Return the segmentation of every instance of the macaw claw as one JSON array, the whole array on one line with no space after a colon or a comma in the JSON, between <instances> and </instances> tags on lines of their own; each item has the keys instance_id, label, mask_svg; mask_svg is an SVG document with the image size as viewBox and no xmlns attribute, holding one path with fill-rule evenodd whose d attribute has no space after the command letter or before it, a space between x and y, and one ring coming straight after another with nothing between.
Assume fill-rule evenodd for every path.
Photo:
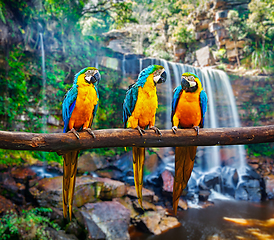
<instances>
[{"instance_id":1,"label":"macaw claw","mask_svg":"<svg viewBox=\"0 0 274 240\"><path fill-rule=\"evenodd\" d=\"M84 128L85 132L86 131L91 135L92 135L93 138L96 138L95 134L92 132L91 128Z\"/></svg>"},{"instance_id":2,"label":"macaw claw","mask_svg":"<svg viewBox=\"0 0 274 240\"><path fill-rule=\"evenodd\" d=\"M199 134L199 131L200 127L198 126L193 126L193 128L196 132L198 137Z\"/></svg>"},{"instance_id":3,"label":"macaw claw","mask_svg":"<svg viewBox=\"0 0 274 240\"><path fill-rule=\"evenodd\" d=\"M144 133L145 135L145 130L141 128L138 126L136 128L139 132L142 137L143 135Z\"/></svg>"},{"instance_id":4,"label":"macaw claw","mask_svg":"<svg viewBox=\"0 0 274 240\"><path fill-rule=\"evenodd\" d=\"M158 128L154 126L153 126L149 127L149 128L154 130L155 132L156 133L160 135L161 137L162 135L162 134Z\"/></svg>"},{"instance_id":5,"label":"macaw claw","mask_svg":"<svg viewBox=\"0 0 274 240\"><path fill-rule=\"evenodd\" d=\"M172 129L172 130L175 135L178 128L177 126L173 126Z\"/></svg>"},{"instance_id":6,"label":"macaw claw","mask_svg":"<svg viewBox=\"0 0 274 240\"><path fill-rule=\"evenodd\" d=\"M76 137L78 139L80 139L80 136L78 132L73 128L67 132L69 133L73 133Z\"/></svg>"}]
</instances>

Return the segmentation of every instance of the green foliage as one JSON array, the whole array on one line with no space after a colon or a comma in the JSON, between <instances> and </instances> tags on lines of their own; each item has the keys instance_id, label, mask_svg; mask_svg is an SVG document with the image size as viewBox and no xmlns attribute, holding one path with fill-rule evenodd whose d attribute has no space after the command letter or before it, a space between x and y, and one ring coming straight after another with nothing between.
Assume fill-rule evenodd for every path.
<instances>
[{"instance_id":1,"label":"green foliage","mask_svg":"<svg viewBox=\"0 0 274 240\"><path fill-rule=\"evenodd\" d=\"M185 23L181 22L180 22L176 28L174 30L174 34L173 34L177 41L184 43L191 43L195 42L195 34L193 30L194 29L188 29Z\"/></svg>"},{"instance_id":2,"label":"green foliage","mask_svg":"<svg viewBox=\"0 0 274 240\"><path fill-rule=\"evenodd\" d=\"M260 47L262 48L256 49L254 49L251 55L252 63L252 67L254 68L258 68L264 70L266 70L266 67L271 65L274 66L273 62L274 58L274 52L269 49L267 50L263 48L263 46Z\"/></svg>"},{"instance_id":3,"label":"green foliage","mask_svg":"<svg viewBox=\"0 0 274 240\"><path fill-rule=\"evenodd\" d=\"M51 227L57 230L60 230L60 227L55 223L51 222L49 218L42 215L44 214L53 211L49 208L36 208L29 211L22 210L22 212L19 216L16 212L7 212L0 220L0 233L1 239L45 239L45 240L50 238L48 231L47 232L46 227Z\"/></svg>"},{"instance_id":4,"label":"green foliage","mask_svg":"<svg viewBox=\"0 0 274 240\"><path fill-rule=\"evenodd\" d=\"M32 164L37 162L37 160L43 161L47 161L48 163L53 162L57 162L61 164L63 163L63 160L61 155L60 157L57 153L53 152L48 152L28 151L8 150L4 149L0 149L0 164L7 165L7 166L20 165L26 163Z\"/></svg>"},{"instance_id":5,"label":"green foliage","mask_svg":"<svg viewBox=\"0 0 274 240\"><path fill-rule=\"evenodd\" d=\"M100 99L99 106L93 125L96 128L104 129L109 128L119 128L123 127L122 119L123 119L122 105L125 97L126 90L121 88L121 79L122 81L121 73L110 69L104 69L100 68L100 73L102 77L102 80L99 85L98 88Z\"/></svg>"},{"instance_id":6,"label":"green foliage","mask_svg":"<svg viewBox=\"0 0 274 240\"><path fill-rule=\"evenodd\" d=\"M249 5L250 13L246 23L247 38L251 40L251 45L244 50L246 50L247 58L246 62L251 62L251 68L259 68L265 71L268 70L268 66L273 66L273 42L274 24L274 20L273 16L274 6L273 2L266 0L262 1L256 0L252 0Z\"/></svg>"},{"instance_id":7,"label":"green foliage","mask_svg":"<svg viewBox=\"0 0 274 240\"><path fill-rule=\"evenodd\" d=\"M4 24L6 24L6 20L4 12L5 12L5 4L2 2L0 2L0 18Z\"/></svg>"},{"instance_id":8,"label":"green foliage","mask_svg":"<svg viewBox=\"0 0 274 240\"><path fill-rule=\"evenodd\" d=\"M249 156L253 156L257 157L261 156L274 157L274 143L262 143L258 144L252 144L246 145L247 152Z\"/></svg>"}]
</instances>

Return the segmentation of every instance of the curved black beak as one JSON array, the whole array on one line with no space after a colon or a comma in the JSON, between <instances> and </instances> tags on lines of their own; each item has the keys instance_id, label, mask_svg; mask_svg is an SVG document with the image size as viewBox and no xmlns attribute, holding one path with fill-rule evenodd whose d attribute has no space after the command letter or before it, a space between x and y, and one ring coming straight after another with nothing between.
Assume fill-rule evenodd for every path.
<instances>
[{"instance_id":1,"label":"curved black beak","mask_svg":"<svg viewBox=\"0 0 274 240\"><path fill-rule=\"evenodd\" d=\"M166 81L166 77L167 77L165 70L161 75L160 78L157 83L162 83Z\"/></svg>"},{"instance_id":2,"label":"curved black beak","mask_svg":"<svg viewBox=\"0 0 274 240\"><path fill-rule=\"evenodd\" d=\"M100 73L98 72L92 77L91 77L90 81L94 84L96 82L98 82L98 85L101 78Z\"/></svg>"},{"instance_id":3,"label":"curved black beak","mask_svg":"<svg viewBox=\"0 0 274 240\"><path fill-rule=\"evenodd\" d=\"M183 77L182 76L181 83L182 89L185 90L190 88L190 83Z\"/></svg>"}]
</instances>

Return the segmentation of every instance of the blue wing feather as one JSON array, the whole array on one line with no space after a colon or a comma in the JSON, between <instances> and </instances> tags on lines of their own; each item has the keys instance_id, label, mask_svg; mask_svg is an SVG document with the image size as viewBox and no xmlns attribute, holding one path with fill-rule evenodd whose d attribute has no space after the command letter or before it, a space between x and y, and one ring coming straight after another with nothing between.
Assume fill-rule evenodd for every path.
<instances>
[{"instance_id":1,"label":"blue wing feather","mask_svg":"<svg viewBox=\"0 0 274 240\"><path fill-rule=\"evenodd\" d=\"M68 124L73 111L74 110L77 97L78 93L77 85L75 84L74 84L71 89L67 92L63 101L62 108L62 112L64 124L64 128L63 131L64 133L68 131Z\"/></svg>"},{"instance_id":2,"label":"blue wing feather","mask_svg":"<svg viewBox=\"0 0 274 240\"><path fill-rule=\"evenodd\" d=\"M180 94L182 90L182 86L180 84L179 86L175 88L173 92L174 92L172 102L172 107L171 118L171 122L173 122L173 117L175 113L178 102L180 95Z\"/></svg>"},{"instance_id":3,"label":"blue wing feather","mask_svg":"<svg viewBox=\"0 0 274 240\"><path fill-rule=\"evenodd\" d=\"M130 116L131 116L136 104L138 96L138 88L137 84L130 85L126 93L125 99L123 105L123 117L124 127L126 128L127 121Z\"/></svg>"},{"instance_id":4,"label":"blue wing feather","mask_svg":"<svg viewBox=\"0 0 274 240\"><path fill-rule=\"evenodd\" d=\"M96 114L98 107L99 99L99 95L98 90L95 84L94 87L95 88L98 100L97 104L94 106L93 115L91 123L90 121L90 126L91 126Z\"/></svg>"},{"instance_id":5,"label":"blue wing feather","mask_svg":"<svg viewBox=\"0 0 274 240\"><path fill-rule=\"evenodd\" d=\"M204 125L204 120L205 114L207 110L207 102L208 100L206 92L203 89L200 94L200 103L202 116L202 120L200 124L200 127L203 127Z\"/></svg>"}]
</instances>

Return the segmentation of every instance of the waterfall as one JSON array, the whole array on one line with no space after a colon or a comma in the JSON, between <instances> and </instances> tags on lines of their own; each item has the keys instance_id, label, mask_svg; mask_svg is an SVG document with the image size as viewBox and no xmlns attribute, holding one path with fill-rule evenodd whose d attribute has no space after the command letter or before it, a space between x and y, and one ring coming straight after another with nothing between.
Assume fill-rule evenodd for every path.
<instances>
[{"instance_id":1,"label":"waterfall","mask_svg":"<svg viewBox=\"0 0 274 240\"><path fill-rule=\"evenodd\" d=\"M46 132L46 120L47 122L46 115L46 108L45 110L46 102L45 103L46 96L46 83L45 66L45 53L43 39L43 34L41 33L39 33L40 39L41 54L42 62L42 132Z\"/></svg>"},{"instance_id":2,"label":"waterfall","mask_svg":"<svg viewBox=\"0 0 274 240\"><path fill-rule=\"evenodd\" d=\"M188 65L170 62L160 59L151 59L140 59L139 62L140 70L151 64L160 64L165 68L167 75L167 80L164 87L166 96L166 111L165 128L167 129L171 128L171 123L170 119L171 111L171 104L173 91L172 90L180 84L182 72L193 72L198 76L202 83L205 91L208 97L208 109L205 118L205 128L232 127L240 127L240 123L236 105L232 89L227 74L222 71L213 69L209 67L203 68L198 68ZM221 151L223 156L228 152L233 155L234 166L238 169L245 167L245 153L244 146L240 145L234 146L217 146L199 147L197 151L201 151L201 155L197 153L197 162L200 163L202 170L210 170L222 165L226 165L226 163L221 162Z\"/></svg>"}]
</instances>

